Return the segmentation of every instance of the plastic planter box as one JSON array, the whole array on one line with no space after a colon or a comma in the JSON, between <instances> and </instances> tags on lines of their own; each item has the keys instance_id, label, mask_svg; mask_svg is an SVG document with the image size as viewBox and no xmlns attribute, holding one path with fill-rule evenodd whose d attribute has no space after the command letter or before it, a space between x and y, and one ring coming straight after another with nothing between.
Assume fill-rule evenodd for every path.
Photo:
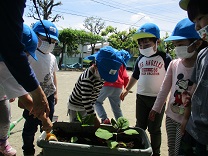
<instances>
[{"instance_id":1,"label":"plastic planter box","mask_svg":"<svg viewBox=\"0 0 208 156\"><path fill-rule=\"evenodd\" d=\"M146 134L144 130L136 127L132 129L136 129L138 131L144 145L144 149L133 149L121 148L111 149L107 147L83 144L73 143L62 142L50 141L45 141L46 135L44 131L38 139L37 144L37 145L43 149L43 155L46 156L151 156L152 154L152 149L150 143ZM94 133L95 131L94 127L83 127L78 123L59 122L55 122L53 126L54 129L58 128L65 132L69 133L73 133L77 132L82 133L87 131L89 133ZM101 125L104 126L106 125Z\"/></svg>"}]
</instances>

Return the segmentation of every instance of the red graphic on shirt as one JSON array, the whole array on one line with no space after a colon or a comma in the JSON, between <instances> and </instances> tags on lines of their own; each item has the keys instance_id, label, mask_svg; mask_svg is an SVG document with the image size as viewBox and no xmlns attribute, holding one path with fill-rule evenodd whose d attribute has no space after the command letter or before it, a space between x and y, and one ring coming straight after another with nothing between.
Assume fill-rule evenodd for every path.
<instances>
[{"instance_id":1,"label":"red graphic on shirt","mask_svg":"<svg viewBox=\"0 0 208 156\"><path fill-rule=\"evenodd\" d=\"M142 68L142 72L141 75L159 75L158 68Z\"/></svg>"},{"instance_id":2,"label":"red graphic on shirt","mask_svg":"<svg viewBox=\"0 0 208 156\"><path fill-rule=\"evenodd\" d=\"M163 67L163 63L161 61L151 60L145 60L147 61L140 62L139 66L141 70L141 75L159 75L158 69L161 69Z\"/></svg>"},{"instance_id":3,"label":"red graphic on shirt","mask_svg":"<svg viewBox=\"0 0 208 156\"><path fill-rule=\"evenodd\" d=\"M179 105L179 106L183 104L182 99L182 93L188 90L188 87L193 85L193 84L189 79L185 80L184 79L183 80L184 76L182 73L177 76L178 81L176 83L176 89L174 94L175 100L175 104Z\"/></svg>"}]
</instances>

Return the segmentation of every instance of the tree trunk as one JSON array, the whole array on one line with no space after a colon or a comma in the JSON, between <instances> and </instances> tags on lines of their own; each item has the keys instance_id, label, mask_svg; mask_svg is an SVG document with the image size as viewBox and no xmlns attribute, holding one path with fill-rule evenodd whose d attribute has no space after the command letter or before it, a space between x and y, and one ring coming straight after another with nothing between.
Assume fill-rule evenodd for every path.
<instances>
[{"instance_id":1,"label":"tree trunk","mask_svg":"<svg viewBox=\"0 0 208 156\"><path fill-rule=\"evenodd\" d=\"M62 66L63 60L63 58L65 50L66 45L64 44L63 43L63 48L61 52L61 58L59 60L58 66L60 70L62 69L61 64Z\"/></svg>"}]
</instances>

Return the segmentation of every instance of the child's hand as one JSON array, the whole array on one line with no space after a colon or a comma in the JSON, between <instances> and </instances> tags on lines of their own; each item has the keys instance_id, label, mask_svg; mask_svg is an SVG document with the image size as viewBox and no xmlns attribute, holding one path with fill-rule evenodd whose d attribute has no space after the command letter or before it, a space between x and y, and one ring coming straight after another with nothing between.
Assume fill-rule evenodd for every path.
<instances>
[{"instance_id":1,"label":"child's hand","mask_svg":"<svg viewBox=\"0 0 208 156\"><path fill-rule=\"evenodd\" d=\"M149 114L149 120L154 121L155 119L155 115L158 113L156 111L152 110L151 110Z\"/></svg>"},{"instance_id":2,"label":"child's hand","mask_svg":"<svg viewBox=\"0 0 208 156\"><path fill-rule=\"evenodd\" d=\"M191 103L191 96L189 92L186 91L182 93L182 100L184 107L186 107L190 105Z\"/></svg>"},{"instance_id":3,"label":"child's hand","mask_svg":"<svg viewBox=\"0 0 208 156\"><path fill-rule=\"evenodd\" d=\"M128 92L125 88L120 95L120 99L123 101L125 97L128 93Z\"/></svg>"}]
</instances>

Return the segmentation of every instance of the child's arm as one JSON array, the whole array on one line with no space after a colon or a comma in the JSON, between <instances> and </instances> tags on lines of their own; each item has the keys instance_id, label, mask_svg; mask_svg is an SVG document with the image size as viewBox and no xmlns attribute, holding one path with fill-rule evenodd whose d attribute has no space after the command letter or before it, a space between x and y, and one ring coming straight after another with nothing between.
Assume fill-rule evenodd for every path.
<instances>
[{"instance_id":1,"label":"child's arm","mask_svg":"<svg viewBox=\"0 0 208 156\"><path fill-rule=\"evenodd\" d=\"M186 92L182 94L183 105L185 106L185 110L183 120L181 124L181 134L183 135L185 131L186 125L188 121L191 114L191 98L196 88L196 84L193 84L191 91L189 92L190 93Z\"/></svg>"},{"instance_id":2,"label":"child's arm","mask_svg":"<svg viewBox=\"0 0 208 156\"><path fill-rule=\"evenodd\" d=\"M131 77L126 87L127 88L124 88L120 95L120 99L123 101L126 96L130 90L135 84L137 82L137 78L136 80L132 75Z\"/></svg>"},{"instance_id":3,"label":"child's arm","mask_svg":"<svg viewBox=\"0 0 208 156\"><path fill-rule=\"evenodd\" d=\"M161 111L164 105L170 91L172 86L173 78L173 62L170 63L168 68L164 79L159 92L152 108L152 109L149 114L149 120L153 121L155 120L155 116L157 113L161 113Z\"/></svg>"},{"instance_id":4,"label":"child's arm","mask_svg":"<svg viewBox=\"0 0 208 156\"><path fill-rule=\"evenodd\" d=\"M25 94L27 95L24 95L18 98L18 105L20 108L27 109L30 113L33 108L33 101L30 95L29 94ZM41 117L41 114L38 118L40 121L41 119L42 125L42 129L47 132L50 132L52 130L52 126L53 126L51 121L50 121L49 117L46 117L46 113L44 113Z\"/></svg>"},{"instance_id":5,"label":"child's arm","mask_svg":"<svg viewBox=\"0 0 208 156\"><path fill-rule=\"evenodd\" d=\"M56 88L56 90L54 94L55 104L56 105L58 100L57 93L57 83L56 72L53 73L54 77L54 84Z\"/></svg>"}]
</instances>

